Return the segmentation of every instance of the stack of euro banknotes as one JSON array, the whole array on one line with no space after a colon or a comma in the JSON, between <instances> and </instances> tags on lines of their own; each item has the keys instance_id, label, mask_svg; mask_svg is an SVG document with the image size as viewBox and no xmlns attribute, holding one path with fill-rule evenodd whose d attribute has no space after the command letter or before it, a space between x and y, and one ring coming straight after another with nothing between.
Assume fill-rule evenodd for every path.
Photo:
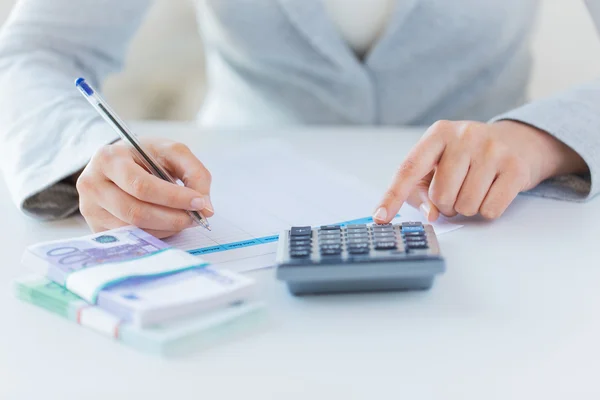
<instances>
[{"instance_id":1,"label":"stack of euro banknotes","mask_svg":"<svg viewBox=\"0 0 600 400\"><path fill-rule=\"evenodd\" d=\"M79 238L41 243L28 247L21 262L32 273L14 281L15 294L18 298L141 351L168 356L185 354L256 330L265 320L265 304L256 299L255 283L251 278L221 269L214 269L202 259L175 248L135 227L125 227Z\"/></svg>"}]
</instances>

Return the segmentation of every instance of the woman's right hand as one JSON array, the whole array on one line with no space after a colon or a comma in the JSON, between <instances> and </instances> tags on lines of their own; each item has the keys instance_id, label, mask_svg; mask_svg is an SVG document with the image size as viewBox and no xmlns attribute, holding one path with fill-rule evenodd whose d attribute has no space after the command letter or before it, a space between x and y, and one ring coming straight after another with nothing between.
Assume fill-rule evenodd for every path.
<instances>
[{"instance_id":1,"label":"woman's right hand","mask_svg":"<svg viewBox=\"0 0 600 400\"><path fill-rule=\"evenodd\" d=\"M209 217L215 213L209 196L211 180L210 173L185 145L165 139L152 139L142 138L140 143L175 177L184 182L184 187L165 181L151 174L139 163L127 144L121 141L103 147L96 153L77 180L80 210L92 231L98 232L128 225L134 225L159 238L165 238L196 224L184 210L201 211L204 216Z\"/></svg>"}]
</instances>

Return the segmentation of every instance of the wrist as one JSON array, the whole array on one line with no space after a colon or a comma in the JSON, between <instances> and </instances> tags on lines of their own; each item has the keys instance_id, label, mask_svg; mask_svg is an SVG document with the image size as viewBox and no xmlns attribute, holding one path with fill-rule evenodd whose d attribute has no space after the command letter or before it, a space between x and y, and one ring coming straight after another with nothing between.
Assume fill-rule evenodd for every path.
<instances>
[{"instance_id":1,"label":"wrist","mask_svg":"<svg viewBox=\"0 0 600 400\"><path fill-rule=\"evenodd\" d=\"M547 132L528 124L509 120L505 120L494 123L520 137L527 137L529 144L527 158L538 158L537 164L539 167L539 182L552 177L570 174L582 174L589 171L587 164L577 152L567 145Z\"/></svg>"}]
</instances>

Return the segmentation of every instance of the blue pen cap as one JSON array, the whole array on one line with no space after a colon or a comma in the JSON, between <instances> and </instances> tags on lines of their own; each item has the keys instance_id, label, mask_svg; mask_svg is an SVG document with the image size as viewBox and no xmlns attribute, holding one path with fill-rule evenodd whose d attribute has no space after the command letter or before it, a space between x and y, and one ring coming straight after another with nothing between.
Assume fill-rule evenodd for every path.
<instances>
[{"instance_id":1,"label":"blue pen cap","mask_svg":"<svg viewBox=\"0 0 600 400\"><path fill-rule=\"evenodd\" d=\"M94 93L93 89L88 85L83 77L79 77L75 82L75 85L80 88L89 96L93 95Z\"/></svg>"}]
</instances>

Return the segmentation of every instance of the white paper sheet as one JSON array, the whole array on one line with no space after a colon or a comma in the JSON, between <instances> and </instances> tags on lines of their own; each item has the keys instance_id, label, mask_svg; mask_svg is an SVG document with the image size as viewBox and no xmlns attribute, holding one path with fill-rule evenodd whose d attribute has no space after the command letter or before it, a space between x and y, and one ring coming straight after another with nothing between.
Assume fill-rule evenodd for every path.
<instances>
[{"instance_id":1,"label":"white paper sheet","mask_svg":"<svg viewBox=\"0 0 600 400\"><path fill-rule=\"evenodd\" d=\"M369 217L381 194L368 188L355 178L308 159L301 157L288 146L278 141L266 140L244 149L224 154L197 154L211 171L213 178L211 197L216 213L210 220L212 232L199 227L186 230L166 241L172 245L201 256L211 263L238 272L268 267L274 265L277 236L280 232L293 226L313 226L354 221L361 223L371 222ZM395 221L425 221L421 214L409 206L404 206ZM433 224L437 235L462 227L443 220Z\"/></svg>"}]
</instances>

